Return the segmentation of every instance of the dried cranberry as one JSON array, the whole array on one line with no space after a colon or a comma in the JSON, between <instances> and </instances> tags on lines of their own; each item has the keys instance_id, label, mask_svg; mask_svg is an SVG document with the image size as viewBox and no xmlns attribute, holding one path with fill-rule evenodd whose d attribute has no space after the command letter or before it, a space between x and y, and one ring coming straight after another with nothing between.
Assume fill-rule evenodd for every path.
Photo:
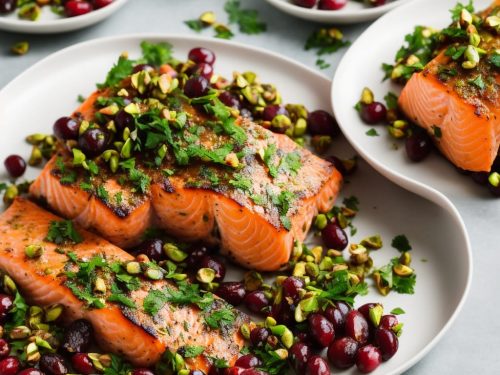
<instances>
[{"instance_id":1,"label":"dried cranberry","mask_svg":"<svg viewBox=\"0 0 500 375\"><path fill-rule=\"evenodd\" d=\"M336 334L338 335L344 332L345 322L345 318L346 314L345 314L336 306L330 306L325 310L324 314L327 319L331 322L334 328Z\"/></svg>"},{"instance_id":2,"label":"dried cranberry","mask_svg":"<svg viewBox=\"0 0 500 375\"><path fill-rule=\"evenodd\" d=\"M240 102L235 95L228 91L224 91L219 94L219 100L224 104L229 107L238 109L242 106Z\"/></svg>"},{"instance_id":3,"label":"dried cranberry","mask_svg":"<svg viewBox=\"0 0 500 375\"><path fill-rule=\"evenodd\" d=\"M201 267L200 264L205 255L209 254L209 250L207 247L200 244L201 245L194 245L194 247L190 249L190 253L187 259L187 264L189 268L193 269L197 269Z\"/></svg>"},{"instance_id":4,"label":"dried cranberry","mask_svg":"<svg viewBox=\"0 0 500 375\"><path fill-rule=\"evenodd\" d=\"M93 8L91 4L89 2L80 0L70 0L65 3L64 8L65 16L70 17L80 16L91 12Z\"/></svg>"},{"instance_id":5,"label":"dried cranberry","mask_svg":"<svg viewBox=\"0 0 500 375\"><path fill-rule=\"evenodd\" d=\"M289 114L285 107L282 105L275 104L277 105L269 105L264 108L263 112L262 117L264 121L271 121L278 115L284 115L288 116Z\"/></svg>"},{"instance_id":6,"label":"dried cranberry","mask_svg":"<svg viewBox=\"0 0 500 375\"><path fill-rule=\"evenodd\" d=\"M409 159L415 162L418 162L426 158L430 153L432 149L432 142L429 136L426 132L416 132L406 138L405 145L406 152Z\"/></svg>"},{"instance_id":7,"label":"dried cranberry","mask_svg":"<svg viewBox=\"0 0 500 375\"><path fill-rule=\"evenodd\" d=\"M196 76L188 79L185 84L184 89L184 94L190 98L194 98L204 96L208 92L209 88L209 81L204 77L200 76Z\"/></svg>"},{"instance_id":8,"label":"dried cranberry","mask_svg":"<svg viewBox=\"0 0 500 375\"><path fill-rule=\"evenodd\" d=\"M391 330L383 328L378 328L375 332L375 343L381 351L383 361L386 361L393 357L397 351L399 346L399 341L395 333Z\"/></svg>"},{"instance_id":9,"label":"dried cranberry","mask_svg":"<svg viewBox=\"0 0 500 375\"><path fill-rule=\"evenodd\" d=\"M13 304L13 300L11 296L4 294L0 294L0 321L4 319L6 319L5 318L12 308Z\"/></svg>"},{"instance_id":10,"label":"dried cranberry","mask_svg":"<svg viewBox=\"0 0 500 375\"><path fill-rule=\"evenodd\" d=\"M213 74L213 69L212 65L205 63L200 63L195 65L191 68L188 70L189 75L205 77L208 80L210 80Z\"/></svg>"},{"instance_id":11,"label":"dried cranberry","mask_svg":"<svg viewBox=\"0 0 500 375\"><path fill-rule=\"evenodd\" d=\"M114 121L115 126L118 131L122 131L127 127L132 130L135 126L135 124L134 117L130 114L126 112L123 109L119 111L115 114Z\"/></svg>"},{"instance_id":12,"label":"dried cranberry","mask_svg":"<svg viewBox=\"0 0 500 375\"><path fill-rule=\"evenodd\" d=\"M347 0L320 0L318 5L318 9L325 10L338 10L342 8L347 4Z\"/></svg>"},{"instance_id":13,"label":"dried cranberry","mask_svg":"<svg viewBox=\"0 0 500 375\"><path fill-rule=\"evenodd\" d=\"M329 367L327 363L321 356L316 355L310 357L307 363L305 375L330 375L330 371Z\"/></svg>"},{"instance_id":14,"label":"dried cranberry","mask_svg":"<svg viewBox=\"0 0 500 375\"><path fill-rule=\"evenodd\" d=\"M107 132L99 128L87 129L78 139L78 144L82 151L88 156L93 157L98 155L103 152L107 144L109 137Z\"/></svg>"},{"instance_id":15,"label":"dried cranberry","mask_svg":"<svg viewBox=\"0 0 500 375\"><path fill-rule=\"evenodd\" d=\"M4 165L7 171L11 177L15 178L19 177L24 174L24 173L26 169L26 162L21 156L17 155L9 155L4 161Z\"/></svg>"},{"instance_id":16,"label":"dried cranberry","mask_svg":"<svg viewBox=\"0 0 500 375\"><path fill-rule=\"evenodd\" d=\"M250 340L253 346L258 347L265 345L269 336L269 332L266 328L262 327L257 327L253 329L252 329L250 333Z\"/></svg>"},{"instance_id":17,"label":"dried cranberry","mask_svg":"<svg viewBox=\"0 0 500 375\"><path fill-rule=\"evenodd\" d=\"M146 368L137 368L132 371L132 375L154 375L154 372Z\"/></svg>"},{"instance_id":18,"label":"dried cranberry","mask_svg":"<svg viewBox=\"0 0 500 375\"><path fill-rule=\"evenodd\" d=\"M363 121L368 124L375 124L383 121L386 119L387 111L386 107L382 103L378 102L373 102L369 104L361 104L360 115Z\"/></svg>"},{"instance_id":19,"label":"dried cranberry","mask_svg":"<svg viewBox=\"0 0 500 375\"><path fill-rule=\"evenodd\" d=\"M17 373L17 375L44 375L44 373L39 370L35 368L27 368Z\"/></svg>"},{"instance_id":20,"label":"dried cranberry","mask_svg":"<svg viewBox=\"0 0 500 375\"><path fill-rule=\"evenodd\" d=\"M1 0L0 3L0 14L7 14L12 12L16 9L17 5L17 0Z\"/></svg>"},{"instance_id":21,"label":"dried cranberry","mask_svg":"<svg viewBox=\"0 0 500 375\"><path fill-rule=\"evenodd\" d=\"M317 0L293 0L294 4L305 8L313 8L316 4Z\"/></svg>"},{"instance_id":22,"label":"dried cranberry","mask_svg":"<svg viewBox=\"0 0 500 375\"><path fill-rule=\"evenodd\" d=\"M380 322L380 327L383 328L391 330L399 324L398 318L395 315L389 314L382 316Z\"/></svg>"},{"instance_id":23,"label":"dried cranberry","mask_svg":"<svg viewBox=\"0 0 500 375\"><path fill-rule=\"evenodd\" d=\"M348 368L354 365L358 348L358 344L355 340L350 337L343 337L331 343L328 349L327 355L331 363L336 367L342 369Z\"/></svg>"},{"instance_id":24,"label":"dried cranberry","mask_svg":"<svg viewBox=\"0 0 500 375\"><path fill-rule=\"evenodd\" d=\"M297 301L299 297L299 293L300 289L304 288L305 285L303 280L297 277L291 276L290 276L283 281L282 286L283 290L283 294L285 297L289 297L293 299L295 301Z\"/></svg>"},{"instance_id":25,"label":"dried cranberry","mask_svg":"<svg viewBox=\"0 0 500 375\"><path fill-rule=\"evenodd\" d=\"M0 359L2 359L8 356L10 352L10 346L8 342L4 339L0 339Z\"/></svg>"},{"instance_id":26,"label":"dried cranberry","mask_svg":"<svg viewBox=\"0 0 500 375\"><path fill-rule=\"evenodd\" d=\"M367 322L371 323L370 314L370 310L378 306L382 306L381 304L377 303L367 303L361 306L357 309L363 316L367 321Z\"/></svg>"},{"instance_id":27,"label":"dried cranberry","mask_svg":"<svg viewBox=\"0 0 500 375\"><path fill-rule=\"evenodd\" d=\"M109 5L114 1L112 0L93 0L92 2L95 9L99 9L105 7Z\"/></svg>"},{"instance_id":28,"label":"dried cranberry","mask_svg":"<svg viewBox=\"0 0 500 375\"><path fill-rule=\"evenodd\" d=\"M328 135L332 137L337 137L340 133L340 129L336 121L333 116L329 113L323 110L316 110L308 114L308 126L309 132L313 135Z\"/></svg>"},{"instance_id":29,"label":"dried cranberry","mask_svg":"<svg viewBox=\"0 0 500 375\"><path fill-rule=\"evenodd\" d=\"M147 256L151 260L160 261L164 259L163 244L163 240L156 238L154 239L147 240L140 245L136 250L138 254L143 254Z\"/></svg>"}]
</instances>

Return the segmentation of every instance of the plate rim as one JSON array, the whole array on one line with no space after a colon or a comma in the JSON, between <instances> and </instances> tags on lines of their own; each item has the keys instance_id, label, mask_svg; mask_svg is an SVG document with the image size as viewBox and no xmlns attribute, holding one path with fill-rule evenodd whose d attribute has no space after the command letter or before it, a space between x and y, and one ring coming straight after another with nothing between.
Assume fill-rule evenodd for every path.
<instances>
[{"instance_id":1,"label":"plate rim","mask_svg":"<svg viewBox=\"0 0 500 375\"><path fill-rule=\"evenodd\" d=\"M275 52L259 47L246 45L235 41L219 40L207 37L172 33L133 33L121 35L97 38L82 42L66 47L47 56L37 62L7 83L0 91L0 101L5 94L14 84L39 66L58 58L58 56L92 44L109 43L119 41L124 42L139 39L150 40L154 39L169 42L175 46L175 40L191 43L200 43L207 42L213 44L243 49L276 59L304 70L329 84L332 90L330 79L324 74L302 63ZM461 312L470 292L473 273L473 260L470 239L463 220L459 212L450 200L438 191L434 191L432 195L428 197L421 194L416 194L426 199L430 200L448 212L450 219L454 221L465 241L465 247L467 271L464 289L460 292L460 298L453 312L445 324L441 327L436 335L412 358L387 374L398 374L412 367L429 353L443 337L454 323ZM410 191L414 190L382 174L398 186ZM346 139L358 153L359 152L346 135ZM411 184L420 184L415 181L408 181ZM370 165L370 161L363 157ZM379 169L373 168L379 173Z\"/></svg>"}]
</instances>

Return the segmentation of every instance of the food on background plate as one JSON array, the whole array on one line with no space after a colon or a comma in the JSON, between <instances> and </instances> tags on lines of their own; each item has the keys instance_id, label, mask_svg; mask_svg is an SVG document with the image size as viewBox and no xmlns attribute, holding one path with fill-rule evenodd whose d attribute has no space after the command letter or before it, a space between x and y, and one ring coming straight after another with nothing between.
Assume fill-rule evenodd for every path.
<instances>
[{"instance_id":1,"label":"food on background plate","mask_svg":"<svg viewBox=\"0 0 500 375\"><path fill-rule=\"evenodd\" d=\"M344 8L349 1L349 0L292 0L292 3L298 6L306 8L316 8L320 10L338 10ZM371 7L375 7L385 5L387 2L387 0L351 0L363 3Z\"/></svg>"},{"instance_id":2,"label":"food on background plate","mask_svg":"<svg viewBox=\"0 0 500 375\"><path fill-rule=\"evenodd\" d=\"M44 6L50 7L52 12L62 16L71 17L80 16L102 8L111 4L114 0L93 0L89 1L81 0L44 0L40 1L30 0L0 0L0 15L10 14L16 11L19 18L32 21L36 21L40 16Z\"/></svg>"}]
</instances>

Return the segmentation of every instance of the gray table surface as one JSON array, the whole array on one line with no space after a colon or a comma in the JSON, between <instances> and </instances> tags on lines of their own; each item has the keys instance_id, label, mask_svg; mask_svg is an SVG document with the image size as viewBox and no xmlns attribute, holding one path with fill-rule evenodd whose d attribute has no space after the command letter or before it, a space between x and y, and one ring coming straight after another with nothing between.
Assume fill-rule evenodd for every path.
<instances>
[{"instance_id":1,"label":"gray table surface","mask_svg":"<svg viewBox=\"0 0 500 375\"><path fill-rule=\"evenodd\" d=\"M499 233L500 216L498 203L492 200L481 201L477 198L450 197L459 209L466 223L473 247L475 272L471 292L463 310L454 325L437 346L406 374L500 374L500 357L498 348L500 343L500 320L497 315L500 310L499 288L496 273L500 264ZM115 15L101 23L84 30L56 35L25 35L0 32L0 89L19 74L39 60L56 51L79 42L106 36L136 33L169 33L193 35L195 33L184 25L183 20L195 18L203 11L214 10L220 18L225 17L222 0L131 0ZM319 26L281 13L263 0L242 0L243 6L258 9L262 17L268 23L268 31L262 35L250 36L237 33L234 40L245 44L263 47L295 59L314 68L316 58L314 53L303 50L305 38ZM29 53L23 57L12 56L8 49L13 43L27 39L31 46ZM341 27L349 41L353 41L369 24ZM339 52L326 59L333 65L322 72L331 77L344 52ZM202 34L210 37L213 32L207 31Z\"/></svg>"}]
</instances>

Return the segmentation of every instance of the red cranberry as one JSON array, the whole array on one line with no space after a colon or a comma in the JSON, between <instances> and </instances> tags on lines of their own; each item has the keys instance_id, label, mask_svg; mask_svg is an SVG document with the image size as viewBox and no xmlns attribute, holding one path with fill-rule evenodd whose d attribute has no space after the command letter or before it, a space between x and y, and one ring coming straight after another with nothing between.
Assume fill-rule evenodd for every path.
<instances>
[{"instance_id":1,"label":"red cranberry","mask_svg":"<svg viewBox=\"0 0 500 375\"><path fill-rule=\"evenodd\" d=\"M341 301L336 301L335 304L337 308L341 311L344 316L346 316L351 309L350 305L345 302Z\"/></svg>"},{"instance_id":2,"label":"red cranberry","mask_svg":"<svg viewBox=\"0 0 500 375\"><path fill-rule=\"evenodd\" d=\"M251 311L255 313L260 313L264 310L263 309L269 306L269 301L265 295L262 291L254 291L247 294L244 301L245 302L245 306Z\"/></svg>"},{"instance_id":3,"label":"red cranberry","mask_svg":"<svg viewBox=\"0 0 500 375\"><path fill-rule=\"evenodd\" d=\"M239 109L241 106L241 104L235 95L228 91L224 91L220 93L218 97L221 102L227 106L233 108Z\"/></svg>"},{"instance_id":4,"label":"red cranberry","mask_svg":"<svg viewBox=\"0 0 500 375\"><path fill-rule=\"evenodd\" d=\"M185 84L184 89L184 94L190 98L194 98L204 96L208 92L209 86L209 81L204 77L200 76L196 76L188 79Z\"/></svg>"},{"instance_id":5,"label":"red cranberry","mask_svg":"<svg viewBox=\"0 0 500 375\"><path fill-rule=\"evenodd\" d=\"M13 305L13 300L11 299L13 298L8 295L4 294L0 294L0 321L4 319L7 315L11 309Z\"/></svg>"},{"instance_id":6,"label":"red cranberry","mask_svg":"<svg viewBox=\"0 0 500 375\"><path fill-rule=\"evenodd\" d=\"M311 336L310 332L300 332L296 333L296 335L297 341L305 344L308 346L313 346L314 344L313 340Z\"/></svg>"},{"instance_id":7,"label":"red cranberry","mask_svg":"<svg viewBox=\"0 0 500 375\"><path fill-rule=\"evenodd\" d=\"M338 335L344 332L345 322L345 318L346 314L343 313L338 307L334 306L330 306L325 310L324 314L327 319L331 322L334 328L335 333Z\"/></svg>"},{"instance_id":8,"label":"red cranberry","mask_svg":"<svg viewBox=\"0 0 500 375\"><path fill-rule=\"evenodd\" d=\"M337 123L331 114L323 110L315 110L317 111L310 112L308 116L308 126L309 132L313 135L329 135L336 138L340 133L340 129Z\"/></svg>"},{"instance_id":9,"label":"red cranberry","mask_svg":"<svg viewBox=\"0 0 500 375\"><path fill-rule=\"evenodd\" d=\"M24 173L26 169L26 163L24 159L20 156L18 155L9 155L4 161L4 165L8 172L10 176L15 178L19 177L24 174Z\"/></svg>"},{"instance_id":10,"label":"red cranberry","mask_svg":"<svg viewBox=\"0 0 500 375\"><path fill-rule=\"evenodd\" d=\"M334 366L340 369L345 369L351 367L355 362L356 355L358 348L358 344L355 340L350 337L344 337L337 340L330 344L327 354L330 361Z\"/></svg>"},{"instance_id":11,"label":"red cranberry","mask_svg":"<svg viewBox=\"0 0 500 375\"><path fill-rule=\"evenodd\" d=\"M386 361L393 357L397 351L399 346L399 341L395 333L391 330L380 328L375 331L375 343L378 347L382 355L382 360Z\"/></svg>"},{"instance_id":12,"label":"red cranberry","mask_svg":"<svg viewBox=\"0 0 500 375\"><path fill-rule=\"evenodd\" d=\"M234 306L237 306L243 302L246 292L243 283L239 282L222 282L219 286L214 293L218 296L222 298Z\"/></svg>"},{"instance_id":13,"label":"red cranberry","mask_svg":"<svg viewBox=\"0 0 500 375\"><path fill-rule=\"evenodd\" d=\"M381 6L386 4L386 0L371 0L369 1L372 6L376 7Z\"/></svg>"},{"instance_id":14,"label":"red cranberry","mask_svg":"<svg viewBox=\"0 0 500 375\"><path fill-rule=\"evenodd\" d=\"M240 367L246 369L259 367L263 364L262 363L259 358L258 358L252 354L246 354L248 355L244 355L237 359L238 360L234 363L236 367Z\"/></svg>"},{"instance_id":15,"label":"red cranberry","mask_svg":"<svg viewBox=\"0 0 500 375\"><path fill-rule=\"evenodd\" d=\"M268 373L260 370L254 369L246 369L240 373L242 374L240 375L268 375Z\"/></svg>"},{"instance_id":16,"label":"red cranberry","mask_svg":"<svg viewBox=\"0 0 500 375\"><path fill-rule=\"evenodd\" d=\"M347 0L320 0L318 5L318 9L325 10L338 10L342 8L347 4Z\"/></svg>"},{"instance_id":17,"label":"red cranberry","mask_svg":"<svg viewBox=\"0 0 500 375\"><path fill-rule=\"evenodd\" d=\"M93 8L92 9L92 5L88 2L87 1L75 0L70 0L65 3L64 7L65 15L68 17L72 17L84 15L91 12Z\"/></svg>"},{"instance_id":18,"label":"red cranberry","mask_svg":"<svg viewBox=\"0 0 500 375\"><path fill-rule=\"evenodd\" d=\"M0 339L0 359L2 359L8 356L10 352L10 346L8 342L4 339Z\"/></svg>"},{"instance_id":19,"label":"red cranberry","mask_svg":"<svg viewBox=\"0 0 500 375\"><path fill-rule=\"evenodd\" d=\"M21 365L19 360L15 357L11 356L9 356L0 361L0 374L5 375L15 375L18 373L20 366Z\"/></svg>"},{"instance_id":20,"label":"red cranberry","mask_svg":"<svg viewBox=\"0 0 500 375\"><path fill-rule=\"evenodd\" d=\"M103 152L107 144L108 140L108 133L103 130L99 128L87 129L78 139L78 144L82 151L88 156L93 157L98 155Z\"/></svg>"},{"instance_id":21,"label":"red cranberry","mask_svg":"<svg viewBox=\"0 0 500 375\"><path fill-rule=\"evenodd\" d=\"M211 65L215 64L216 57L214 53L210 50L206 48L202 47L198 47L190 50L188 55L188 59L196 63L205 63Z\"/></svg>"},{"instance_id":22,"label":"red cranberry","mask_svg":"<svg viewBox=\"0 0 500 375\"><path fill-rule=\"evenodd\" d=\"M384 121L386 118L387 111L385 106L379 102L373 102L369 104L361 104L360 115L363 121L368 124L375 124Z\"/></svg>"},{"instance_id":23,"label":"red cranberry","mask_svg":"<svg viewBox=\"0 0 500 375\"><path fill-rule=\"evenodd\" d=\"M286 279L282 282L283 293L285 297L289 297L293 299L295 301L297 301L299 297L299 290L303 288L304 288L305 285L303 280L297 277L291 276Z\"/></svg>"},{"instance_id":24,"label":"red cranberry","mask_svg":"<svg viewBox=\"0 0 500 375\"><path fill-rule=\"evenodd\" d=\"M154 372L146 368L137 368L133 370L131 375L154 375Z\"/></svg>"},{"instance_id":25,"label":"red cranberry","mask_svg":"<svg viewBox=\"0 0 500 375\"><path fill-rule=\"evenodd\" d=\"M137 253L146 255L150 260L160 261L164 259L163 244L163 240L156 238L154 239L147 240L140 245L137 250Z\"/></svg>"},{"instance_id":26,"label":"red cranberry","mask_svg":"<svg viewBox=\"0 0 500 375\"><path fill-rule=\"evenodd\" d=\"M313 8L316 4L317 0L294 0L294 4L300 6L300 7L309 8Z\"/></svg>"},{"instance_id":27,"label":"red cranberry","mask_svg":"<svg viewBox=\"0 0 500 375\"><path fill-rule=\"evenodd\" d=\"M17 5L17 0L0 0L0 14L7 14L12 12L16 9Z\"/></svg>"},{"instance_id":28,"label":"red cranberry","mask_svg":"<svg viewBox=\"0 0 500 375\"><path fill-rule=\"evenodd\" d=\"M155 70L155 69L152 65L148 64L136 64L133 69L133 73L138 73L136 72L144 71L151 72Z\"/></svg>"},{"instance_id":29,"label":"red cranberry","mask_svg":"<svg viewBox=\"0 0 500 375\"><path fill-rule=\"evenodd\" d=\"M105 7L109 5L114 1L112 0L93 0L93 2L92 2L95 9L99 9Z\"/></svg>"},{"instance_id":30,"label":"red cranberry","mask_svg":"<svg viewBox=\"0 0 500 375\"><path fill-rule=\"evenodd\" d=\"M212 65L205 63L199 63L194 66L189 70L189 74L195 76L201 76L207 79L208 80L210 80L213 74L213 69Z\"/></svg>"},{"instance_id":31,"label":"red cranberry","mask_svg":"<svg viewBox=\"0 0 500 375\"><path fill-rule=\"evenodd\" d=\"M368 373L373 371L380 365L382 360L380 350L372 345L366 345L358 350L356 358L356 365L359 371L363 373Z\"/></svg>"},{"instance_id":32,"label":"red cranberry","mask_svg":"<svg viewBox=\"0 0 500 375\"><path fill-rule=\"evenodd\" d=\"M273 305L271 311L271 316L277 320L280 324L289 325L294 324L295 320L294 316L296 307L295 304L289 304L287 299L283 299L280 303Z\"/></svg>"},{"instance_id":33,"label":"red cranberry","mask_svg":"<svg viewBox=\"0 0 500 375\"><path fill-rule=\"evenodd\" d=\"M121 131L127 127L132 130L135 126L135 124L134 117L130 114L126 112L123 109L118 112L117 113L114 118L114 122L115 126L118 131Z\"/></svg>"},{"instance_id":34,"label":"red cranberry","mask_svg":"<svg viewBox=\"0 0 500 375\"><path fill-rule=\"evenodd\" d=\"M335 338L335 334L333 326L331 322L322 315L318 313L312 313L308 318L309 328L313 338L317 344L323 348L328 346Z\"/></svg>"},{"instance_id":35,"label":"red cranberry","mask_svg":"<svg viewBox=\"0 0 500 375\"><path fill-rule=\"evenodd\" d=\"M346 316L345 329L345 334L350 337L357 341L358 343L363 344L367 341L369 333L369 326L367 321L364 317L359 311L355 310L351 310Z\"/></svg>"},{"instance_id":36,"label":"red cranberry","mask_svg":"<svg viewBox=\"0 0 500 375\"><path fill-rule=\"evenodd\" d=\"M311 351L309 347L302 342L298 342L293 344L289 351L290 355L290 359L292 363L293 369L294 367L296 374L300 374L304 372L308 361L311 355Z\"/></svg>"},{"instance_id":37,"label":"red cranberry","mask_svg":"<svg viewBox=\"0 0 500 375\"><path fill-rule=\"evenodd\" d=\"M63 375L68 373L68 369L62 356L55 354L44 354L41 358L39 364L40 364L40 368L43 372L54 375Z\"/></svg>"},{"instance_id":38,"label":"red cranberry","mask_svg":"<svg viewBox=\"0 0 500 375\"><path fill-rule=\"evenodd\" d=\"M371 323L370 314L370 310L378 306L382 306L381 304L377 303L367 303L361 306L357 309L363 316L367 321L367 322Z\"/></svg>"},{"instance_id":39,"label":"red cranberry","mask_svg":"<svg viewBox=\"0 0 500 375\"><path fill-rule=\"evenodd\" d=\"M207 255L209 251L207 247L202 245L195 245L190 251L190 253L187 259L187 264L189 268L193 269L197 269L201 267L200 265L203 258Z\"/></svg>"},{"instance_id":40,"label":"red cranberry","mask_svg":"<svg viewBox=\"0 0 500 375\"><path fill-rule=\"evenodd\" d=\"M78 354L74 354L71 358L72 367L80 374L87 375L95 373L96 371L91 360L87 354L85 353L76 353Z\"/></svg>"},{"instance_id":41,"label":"red cranberry","mask_svg":"<svg viewBox=\"0 0 500 375\"><path fill-rule=\"evenodd\" d=\"M76 140L78 137L80 124L74 119L70 117L62 117L55 121L53 127L53 131L56 137L63 140L67 140L72 139Z\"/></svg>"},{"instance_id":42,"label":"red cranberry","mask_svg":"<svg viewBox=\"0 0 500 375\"><path fill-rule=\"evenodd\" d=\"M331 163L334 165L334 166L342 176L343 176L347 175L347 171L342 161L338 157L331 155L333 156L328 156L326 159Z\"/></svg>"},{"instance_id":43,"label":"red cranberry","mask_svg":"<svg viewBox=\"0 0 500 375\"><path fill-rule=\"evenodd\" d=\"M348 238L344 230L335 222L329 222L326 226L322 231L322 238L326 246L331 249L339 250L343 250L347 247L348 243Z\"/></svg>"},{"instance_id":44,"label":"red cranberry","mask_svg":"<svg viewBox=\"0 0 500 375\"><path fill-rule=\"evenodd\" d=\"M229 367L231 368L227 368L223 371L223 375L241 375L242 373L245 369L243 369L239 367Z\"/></svg>"},{"instance_id":45,"label":"red cranberry","mask_svg":"<svg viewBox=\"0 0 500 375\"><path fill-rule=\"evenodd\" d=\"M384 315L381 317L380 324L380 328L391 330L399 324L398 318L394 315L390 314L386 315Z\"/></svg>"},{"instance_id":46,"label":"red cranberry","mask_svg":"<svg viewBox=\"0 0 500 375\"><path fill-rule=\"evenodd\" d=\"M283 115L288 116L289 114L285 107L281 105L269 105L264 108L263 112L262 117L264 121L271 121L278 115Z\"/></svg>"},{"instance_id":47,"label":"red cranberry","mask_svg":"<svg viewBox=\"0 0 500 375\"><path fill-rule=\"evenodd\" d=\"M17 373L17 375L44 375L44 373L39 370L35 368L27 368Z\"/></svg>"},{"instance_id":48,"label":"red cranberry","mask_svg":"<svg viewBox=\"0 0 500 375\"><path fill-rule=\"evenodd\" d=\"M253 346L258 347L265 345L269 336L269 332L266 328L262 327L255 327L250 333L250 340Z\"/></svg>"},{"instance_id":49,"label":"red cranberry","mask_svg":"<svg viewBox=\"0 0 500 375\"><path fill-rule=\"evenodd\" d=\"M201 268L209 268L214 270L215 272L215 276L214 280L219 282L223 280L225 276L226 270L226 269L222 261L216 259L210 256L206 255L202 259L200 264Z\"/></svg>"},{"instance_id":50,"label":"red cranberry","mask_svg":"<svg viewBox=\"0 0 500 375\"><path fill-rule=\"evenodd\" d=\"M426 132L416 132L406 138L405 145L406 152L409 159L415 162L418 162L426 158L430 153L432 149L432 142L430 138Z\"/></svg>"},{"instance_id":51,"label":"red cranberry","mask_svg":"<svg viewBox=\"0 0 500 375\"><path fill-rule=\"evenodd\" d=\"M330 371L329 367L327 363L321 356L315 355L310 357L307 363L305 374L306 375L330 375Z\"/></svg>"}]
</instances>

